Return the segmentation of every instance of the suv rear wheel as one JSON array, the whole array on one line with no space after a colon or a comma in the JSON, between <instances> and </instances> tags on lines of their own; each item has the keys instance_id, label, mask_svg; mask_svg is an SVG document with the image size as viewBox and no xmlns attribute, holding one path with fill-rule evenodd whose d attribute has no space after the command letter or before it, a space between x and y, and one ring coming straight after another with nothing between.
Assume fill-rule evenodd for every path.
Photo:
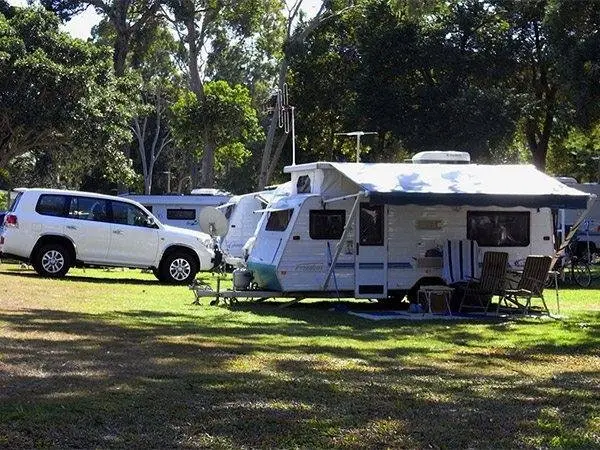
<instances>
[{"instance_id":1,"label":"suv rear wheel","mask_svg":"<svg viewBox=\"0 0 600 450\"><path fill-rule=\"evenodd\" d=\"M188 284L192 282L198 271L197 264L194 257L189 253L181 251L176 251L166 256L163 260L160 270L160 280L165 282L177 284Z\"/></svg>"},{"instance_id":2,"label":"suv rear wheel","mask_svg":"<svg viewBox=\"0 0 600 450\"><path fill-rule=\"evenodd\" d=\"M32 260L32 264L37 273L42 276L57 278L65 276L71 266L70 255L66 248L60 244L46 244L39 248Z\"/></svg>"}]
</instances>

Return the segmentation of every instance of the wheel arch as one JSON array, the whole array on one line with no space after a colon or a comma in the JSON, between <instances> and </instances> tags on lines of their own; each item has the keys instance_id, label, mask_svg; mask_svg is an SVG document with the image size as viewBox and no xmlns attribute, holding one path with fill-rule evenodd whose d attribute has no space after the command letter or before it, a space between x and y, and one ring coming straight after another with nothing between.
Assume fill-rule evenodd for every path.
<instances>
[{"instance_id":1,"label":"wheel arch","mask_svg":"<svg viewBox=\"0 0 600 450\"><path fill-rule=\"evenodd\" d=\"M73 264L76 260L76 247L72 240L68 237L63 235L53 234L47 234L39 237L30 254L29 259L31 261L42 246L49 244L60 244L64 246L67 250Z\"/></svg>"},{"instance_id":2,"label":"wheel arch","mask_svg":"<svg viewBox=\"0 0 600 450\"><path fill-rule=\"evenodd\" d=\"M176 252L184 252L192 255L199 270L200 268L200 260L198 255L196 251L192 248L185 245L179 244L172 244L166 248L161 256L159 264L159 268L161 267L166 257Z\"/></svg>"}]
</instances>

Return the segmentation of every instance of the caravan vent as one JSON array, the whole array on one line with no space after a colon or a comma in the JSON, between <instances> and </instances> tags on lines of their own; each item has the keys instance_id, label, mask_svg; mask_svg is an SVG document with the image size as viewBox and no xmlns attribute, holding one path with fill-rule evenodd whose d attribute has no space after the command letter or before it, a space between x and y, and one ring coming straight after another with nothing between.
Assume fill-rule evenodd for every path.
<instances>
[{"instance_id":1,"label":"caravan vent","mask_svg":"<svg viewBox=\"0 0 600 450\"><path fill-rule=\"evenodd\" d=\"M452 151L425 151L415 154L411 159L412 163L417 164L439 163L448 164L470 164L470 156L468 152Z\"/></svg>"},{"instance_id":2,"label":"caravan vent","mask_svg":"<svg viewBox=\"0 0 600 450\"><path fill-rule=\"evenodd\" d=\"M212 188L198 188L191 190L190 194L193 195L211 196L226 195L232 195L229 193L218 189Z\"/></svg>"}]
</instances>

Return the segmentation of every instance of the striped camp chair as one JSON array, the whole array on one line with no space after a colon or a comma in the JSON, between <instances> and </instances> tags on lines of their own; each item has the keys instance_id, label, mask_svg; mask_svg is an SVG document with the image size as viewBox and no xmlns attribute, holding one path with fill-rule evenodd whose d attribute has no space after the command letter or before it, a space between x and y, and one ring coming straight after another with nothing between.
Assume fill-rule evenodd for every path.
<instances>
[{"instance_id":1,"label":"striped camp chair","mask_svg":"<svg viewBox=\"0 0 600 450\"><path fill-rule=\"evenodd\" d=\"M526 258L522 274L515 288L513 289L506 289L498 304L498 312L502 304L509 306L513 305L520 309L526 314L531 306L532 298L539 298L543 305L543 311L549 315L550 313L544 298L543 293L552 263L552 258L548 256L531 255Z\"/></svg>"},{"instance_id":2,"label":"striped camp chair","mask_svg":"<svg viewBox=\"0 0 600 450\"><path fill-rule=\"evenodd\" d=\"M493 296L503 296L506 282L506 277L508 261L508 252L487 251L484 254L480 278L471 278L463 289L463 293L458 312L462 312L463 307L483 309L487 312ZM468 299L472 301L467 303Z\"/></svg>"}]
</instances>

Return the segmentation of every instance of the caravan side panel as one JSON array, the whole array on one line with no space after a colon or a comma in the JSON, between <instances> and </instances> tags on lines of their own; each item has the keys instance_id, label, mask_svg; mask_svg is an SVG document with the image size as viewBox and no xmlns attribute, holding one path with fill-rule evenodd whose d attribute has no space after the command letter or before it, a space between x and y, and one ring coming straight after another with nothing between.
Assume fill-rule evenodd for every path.
<instances>
[{"instance_id":1,"label":"caravan side panel","mask_svg":"<svg viewBox=\"0 0 600 450\"><path fill-rule=\"evenodd\" d=\"M442 259L441 254L444 243L449 239L465 239L466 234L465 219L465 212L453 208L444 206L426 207L414 205L404 205L400 206L390 206L388 216L388 290L408 290L423 277L442 277Z\"/></svg>"},{"instance_id":2,"label":"caravan side panel","mask_svg":"<svg viewBox=\"0 0 600 450\"><path fill-rule=\"evenodd\" d=\"M310 235L310 210L323 210L320 197L312 196L301 205L297 219L292 228L290 238L286 243L278 268L279 277L283 291L317 291L321 289L339 240L313 239ZM355 239L353 228L346 240L342 245L342 251L336 263L334 273L328 285L327 290L335 291L337 285L337 290L354 290L354 259ZM347 223L354 200L350 199L332 203L326 206L326 210L344 210Z\"/></svg>"}]
</instances>

